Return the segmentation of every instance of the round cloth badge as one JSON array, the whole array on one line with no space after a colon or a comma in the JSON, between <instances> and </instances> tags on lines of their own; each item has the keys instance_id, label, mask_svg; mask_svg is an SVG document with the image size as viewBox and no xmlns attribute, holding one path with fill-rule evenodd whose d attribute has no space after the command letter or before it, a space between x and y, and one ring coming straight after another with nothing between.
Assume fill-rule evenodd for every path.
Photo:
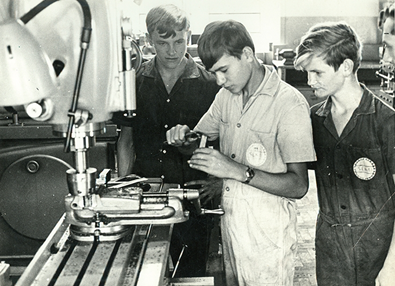
<instances>
[{"instance_id":1,"label":"round cloth badge","mask_svg":"<svg viewBox=\"0 0 395 286\"><path fill-rule=\"evenodd\" d=\"M353 166L353 169L354 173L359 179L364 180L370 180L375 176L376 172L376 166L374 162L368 158L364 157L357 159Z\"/></svg>"},{"instance_id":2,"label":"round cloth badge","mask_svg":"<svg viewBox=\"0 0 395 286\"><path fill-rule=\"evenodd\" d=\"M267 158L267 153L265 148L262 144L258 143L252 143L248 148L246 152L246 158L249 164L255 166L260 166L264 164Z\"/></svg>"}]
</instances>

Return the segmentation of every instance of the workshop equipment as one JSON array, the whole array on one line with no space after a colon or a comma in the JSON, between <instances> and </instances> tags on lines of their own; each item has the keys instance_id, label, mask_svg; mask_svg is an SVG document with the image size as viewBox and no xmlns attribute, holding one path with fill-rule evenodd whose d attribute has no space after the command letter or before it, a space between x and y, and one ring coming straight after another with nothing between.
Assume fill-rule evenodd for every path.
<instances>
[{"instance_id":1,"label":"workshop equipment","mask_svg":"<svg viewBox=\"0 0 395 286\"><path fill-rule=\"evenodd\" d=\"M83 218L79 217L78 212L91 212L95 205L90 209L79 209L75 212L68 209L18 281L17 285L90 285L166 285L170 282L169 249L173 222L184 221L188 218L188 212L184 212L178 203L182 203L180 197L188 196L193 199L198 198L198 190L186 190L175 188L171 185L164 184L158 179L142 179L134 180L131 185L125 185L124 181L114 182L108 182L110 193L114 191L118 195L102 195L98 199L102 201L95 213L89 214L82 213ZM97 218L96 221L82 223L81 220L93 220Z\"/></svg>"},{"instance_id":2,"label":"workshop equipment","mask_svg":"<svg viewBox=\"0 0 395 286\"><path fill-rule=\"evenodd\" d=\"M276 57L278 60L282 60L282 63L285 65L293 65L296 54L293 49L282 49L281 51L277 51L276 53Z\"/></svg>"},{"instance_id":3,"label":"workshop equipment","mask_svg":"<svg viewBox=\"0 0 395 286\"><path fill-rule=\"evenodd\" d=\"M393 108L395 107L394 94L394 80L395 82L394 73L394 64L389 62L387 62L382 59L380 61L380 69L376 72L376 76L381 79L380 90L378 94L379 97L383 99L383 101L389 105ZM385 49L382 49L381 54L383 54L384 50Z\"/></svg>"},{"instance_id":4,"label":"workshop equipment","mask_svg":"<svg viewBox=\"0 0 395 286\"><path fill-rule=\"evenodd\" d=\"M395 46L395 36L393 35L394 27L394 22L393 18L389 17L383 22L383 11L381 11L378 23L382 33L382 37L383 45L379 48L380 58L380 66L379 71L376 72L376 76L381 79L380 91L378 95L386 103L393 108L395 107L394 92L394 88L395 76L394 72L395 68L392 57L392 55L386 50L387 42L390 50ZM390 61L387 60L390 59Z\"/></svg>"},{"instance_id":5,"label":"workshop equipment","mask_svg":"<svg viewBox=\"0 0 395 286\"><path fill-rule=\"evenodd\" d=\"M177 185L165 184L159 179L132 177L111 179L111 174L107 172L97 180L97 169L90 166L88 151L95 146L97 136L106 132L106 122L111 119L113 112L122 111L127 118L136 117L135 76L142 62L141 52L133 37L130 19L133 0L45 0L41 2L34 0L20 0L13 3L17 19L11 17L0 23L0 62L5 63L0 68L0 106L16 107L23 106L27 114L32 118L52 125L54 134L65 139L64 152L74 153L74 164L65 172L69 193L65 198L65 213L50 234L18 281L18 285L166 285L170 268L168 252L173 224L187 220L190 214L183 205L191 201L198 209L198 213L210 213L210 210L201 210L198 189L183 189ZM214 214L223 213L215 209Z\"/></svg>"},{"instance_id":6,"label":"workshop equipment","mask_svg":"<svg viewBox=\"0 0 395 286\"><path fill-rule=\"evenodd\" d=\"M11 286L12 284L11 280L10 279L10 265L6 263L3 261L1 261L0 264L0 286Z\"/></svg>"}]
</instances>

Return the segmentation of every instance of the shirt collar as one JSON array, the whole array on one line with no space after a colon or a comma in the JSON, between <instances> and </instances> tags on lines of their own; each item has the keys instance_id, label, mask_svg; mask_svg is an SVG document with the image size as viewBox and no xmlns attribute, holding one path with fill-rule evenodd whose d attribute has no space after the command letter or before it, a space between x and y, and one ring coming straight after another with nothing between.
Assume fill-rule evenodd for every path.
<instances>
[{"instance_id":1,"label":"shirt collar","mask_svg":"<svg viewBox=\"0 0 395 286\"><path fill-rule=\"evenodd\" d=\"M200 77L200 74L197 65L194 61L190 54L186 53L185 56L187 60L186 66L183 73L180 78L182 79L189 78L196 78ZM156 66L156 60L157 62L156 56L144 64L144 69L142 73L143 76L155 78L159 73Z\"/></svg>"},{"instance_id":2,"label":"shirt collar","mask_svg":"<svg viewBox=\"0 0 395 286\"><path fill-rule=\"evenodd\" d=\"M278 76L277 72L274 67L269 66L265 65L261 65L261 66L264 70L265 74L263 80L255 92L253 96L262 95L267 95L273 97L276 93L280 84L279 76Z\"/></svg>"},{"instance_id":3,"label":"shirt collar","mask_svg":"<svg viewBox=\"0 0 395 286\"><path fill-rule=\"evenodd\" d=\"M363 94L360 102L357 108L354 113L357 115L362 114L370 114L375 113L374 97L371 93L366 87L365 85L361 84L360 84L363 89ZM316 115L324 117L328 116L331 110L332 100L331 96L328 97L328 98L320 108L316 111Z\"/></svg>"}]
</instances>

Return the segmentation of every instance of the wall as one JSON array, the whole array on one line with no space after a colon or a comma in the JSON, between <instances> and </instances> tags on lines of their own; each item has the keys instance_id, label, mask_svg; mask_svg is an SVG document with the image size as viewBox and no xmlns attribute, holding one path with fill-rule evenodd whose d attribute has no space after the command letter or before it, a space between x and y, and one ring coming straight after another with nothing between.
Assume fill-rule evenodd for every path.
<instances>
[{"instance_id":1,"label":"wall","mask_svg":"<svg viewBox=\"0 0 395 286\"><path fill-rule=\"evenodd\" d=\"M278 42L280 39L280 10L281 6L275 1L271 0L246 0L240 1L218 0L201 0L197 1L185 0L170 0L165 2L160 0L141 0L141 5L134 4L134 7L133 32L137 34L146 33L145 20L146 15L151 8L161 4L170 3L174 4L186 11L190 17L192 34L201 34L208 23L217 20L222 20L233 19L242 22L250 32L256 46L257 51L269 50L269 42Z\"/></svg>"},{"instance_id":2,"label":"wall","mask_svg":"<svg viewBox=\"0 0 395 286\"><path fill-rule=\"evenodd\" d=\"M381 34L377 27L377 20L379 12L382 7L378 0L320 0L301 0L295 1L287 0L283 0L281 20L281 44L285 44L291 48L295 48L298 44L300 39L309 28L316 23L330 21L345 21L355 29L364 45L364 51L363 56L364 60L373 61L379 60L379 54L378 50L381 40Z\"/></svg>"},{"instance_id":3,"label":"wall","mask_svg":"<svg viewBox=\"0 0 395 286\"><path fill-rule=\"evenodd\" d=\"M11 14L10 7L11 3L10 0L4 0L0 1L0 23L10 18Z\"/></svg>"},{"instance_id":4,"label":"wall","mask_svg":"<svg viewBox=\"0 0 395 286\"><path fill-rule=\"evenodd\" d=\"M270 42L276 45L285 45L295 48L300 38L313 24L324 21L332 21L345 20L355 28L365 44L374 46L374 53L378 53L376 47L382 39L376 25L379 10L387 3L395 0L275 0L201 0L197 1L191 0L133 0L126 6L133 11L132 18L133 31L137 36L146 32L145 23L146 15L151 8L166 3L172 3L185 10L190 16L192 33L201 35L207 23L217 20L234 19L243 23L250 32L253 38L258 52L268 51ZM0 6L0 20L8 17L10 0L2 0Z\"/></svg>"},{"instance_id":5,"label":"wall","mask_svg":"<svg viewBox=\"0 0 395 286\"><path fill-rule=\"evenodd\" d=\"M285 45L291 48L296 47L302 35L314 24L319 22L345 20L355 28L369 51L369 56L375 60L378 56L378 46L381 40L381 36L377 28L377 19L380 9L387 0L279 0L246 0L240 1L230 0L201 0L197 1L187 0L170 0L165 2L161 0L134 0L141 5L134 4L135 14L133 25L135 34L145 33L145 18L148 11L155 6L166 3L172 3L183 9L190 15L192 33L197 34L202 33L205 26L210 22L216 20L234 19L243 23L250 32L254 40L258 52L264 52L269 50L269 43Z\"/></svg>"}]
</instances>

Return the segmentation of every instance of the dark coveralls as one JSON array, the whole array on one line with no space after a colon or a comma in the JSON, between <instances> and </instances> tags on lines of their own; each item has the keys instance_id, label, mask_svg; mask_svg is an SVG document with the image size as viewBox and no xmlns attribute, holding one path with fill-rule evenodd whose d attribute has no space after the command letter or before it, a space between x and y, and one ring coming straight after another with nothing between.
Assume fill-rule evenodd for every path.
<instances>
[{"instance_id":1,"label":"dark coveralls","mask_svg":"<svg viewBox=\"0 0 395 286\"><path fill-rule=\"evenodd\" d=\"M392 177L395 172L395 116L394 112L373 95L363 85L364 91L360 104L354 112L339 138L335 128L330 111L332 102L330 97L324 102L312 107L311 113L313 128L313 134L317 157L316 173L320 213L319 213L316 230L316 267L318 285L344 286L357 285L374 285L374 281L382 267L388 251L392 237L395 213L394 183Z\"/></svg>"},{"instance_id":2,"label":"dark coveralls","mask_svg":"<svg viewBox=\"0 0 395 286\"><path fill-rule=\"evenodd\" d=\"M126 120L121 113L114 114L113 122L120 125L133 126L133 139L136 157L133 173L145 177L161 177L167 183L174 183L182 185L189 181L207 178L207 174L190 168L187 162L190 157L182 155L177 148L163 144L166 140L166 131L178 124L187 125L192 129L208 109L219 89L214 78L201 66L196 64L187 53L187 64L183 74L177 81L169 95L155 64L155 58L143 64L142 68L137 77L136 83L137 99L137 116L130 121ZM177 261L184 245L187 245L182 256L177 272L176 277L183 277L204 276L208 250L209 237L211 228L211 218L207 216L197 216L195 209L191 207L189 221L174 226L170 250L174 265Z\"/></svg>"}]
</instances>

